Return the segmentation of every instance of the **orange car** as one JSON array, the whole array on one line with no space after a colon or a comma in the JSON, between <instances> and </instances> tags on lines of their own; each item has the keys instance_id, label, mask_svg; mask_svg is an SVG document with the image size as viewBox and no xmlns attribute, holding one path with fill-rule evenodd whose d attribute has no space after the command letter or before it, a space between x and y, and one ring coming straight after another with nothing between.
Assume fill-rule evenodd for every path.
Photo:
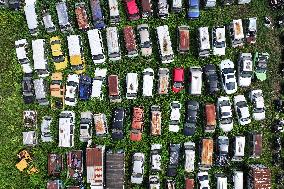
<instances>
[{"instance_id":1,"label":"orange car","mask_svg":"<svg viewBox=\"0 0 284 189\"><path fill-rule=\"evenodd\" d=\"M144 123L144 111L143 107L134 107L133 112L133 118L131 126L130 140L133 141L140 141L142 139L142 135Z\"/></svg>"}]
</instances>

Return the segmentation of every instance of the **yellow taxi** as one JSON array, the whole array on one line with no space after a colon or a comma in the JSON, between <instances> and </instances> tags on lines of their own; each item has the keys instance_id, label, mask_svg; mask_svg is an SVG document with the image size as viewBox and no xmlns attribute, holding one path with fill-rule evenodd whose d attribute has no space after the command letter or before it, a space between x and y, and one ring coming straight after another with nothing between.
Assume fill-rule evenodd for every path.
<instances>
[{"instance_id":1,"label":"yellow taxi","mask_svg":"<svg viewBox=\"0 0 284 189\"><path fill-rule=\"evenodd\" d=\"M55 70L58 71L62 70L66 68L67 68L68 60L66 56L64 56L64 54L61 48L61 41L59 37L57 36L50 38L50 42L52 53L53 59L55 67Z\"/></svg>"}]
</instances>

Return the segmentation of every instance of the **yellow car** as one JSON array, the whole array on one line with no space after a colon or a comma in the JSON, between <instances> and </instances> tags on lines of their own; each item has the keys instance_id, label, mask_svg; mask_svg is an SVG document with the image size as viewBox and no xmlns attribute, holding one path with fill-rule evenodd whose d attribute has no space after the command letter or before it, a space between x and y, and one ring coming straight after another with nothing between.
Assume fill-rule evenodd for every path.
<instances>
[{"instance_id":1,"label":"yellow car","mask_svg":"<svg viewBox=\"0 0 284 189\"><path fill-rule=\"evenodd\" d=\"M64 56L64 54L61 48L61 41L59 37L57 36L50 38L50 42L52 53L53 59L55 67L55 70L58 71L62 70L66 68L67 68L68 60L66 56Z\"/></svg>"},{"instance_id":2,"label":"yellow car","mask_svg":"<svg viewBox=\"0 0 284 189\"><path fill-rule=\"evenodd\" d=\"M81 74L85 72L85 67L84 58L80 55L72 55L74 56L70 56L70 62L72 70L75 70L73 71L77 74Z\"/></svg>"}]
</instances>

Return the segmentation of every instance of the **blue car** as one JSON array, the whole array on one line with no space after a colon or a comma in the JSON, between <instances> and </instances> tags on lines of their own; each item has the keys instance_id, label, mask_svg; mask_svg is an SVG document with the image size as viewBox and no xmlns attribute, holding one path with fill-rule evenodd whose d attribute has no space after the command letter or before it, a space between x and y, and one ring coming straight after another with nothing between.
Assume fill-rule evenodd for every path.
<instances>
[{"instance_id":1,"label":"blue car","mask_svg":"<svg viewBox=\"0 0 284 189\"><path fill-rule=\"evenodd\" d=\"M91 7L92 11L92 15L94 27L96 29L102 29L106 27L106 25L104 21L104 18L102 10L100 3L100 0L90 0Z\"/></svg>"},{"instance_id":2,"label":"blue car","mask_svg":"<svg viewBox=\"0 0 284 189\"><path fill-rule=\"evenodd\" d=\"M79 98L82 100L88 100L90 98L92 90L92 79L88 76L80 76L79 87Z\"/></svg>"},{"instance_id":3,"label":"blue car","mask_svg":"<svg viewBox=\"0 0 284 189\"><path fill-rule=\"evenodd\" d=\"M189 4L188 17L190 19L198 19L200 14L200 10L199 9L200 5L200 1L198 0L189 0Z\"/></svg>"}]
</instances>

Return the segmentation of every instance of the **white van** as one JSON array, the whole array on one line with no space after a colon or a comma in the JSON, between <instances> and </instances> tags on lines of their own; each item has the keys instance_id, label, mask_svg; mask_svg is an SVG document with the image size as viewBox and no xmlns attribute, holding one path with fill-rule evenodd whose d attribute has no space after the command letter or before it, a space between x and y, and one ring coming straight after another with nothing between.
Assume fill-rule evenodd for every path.
<instances>
[{"instance_id":1,"label":"white van","mask_svg":"<svg viewBox=\"0 0 284 189\"><path fill-rule=\"evenodd\" d=\"M36 34L37 36L38 30L38 23L37 16L35 8L35 2L29 2L31 3L26 3L25 7L24 5L24 10L28 26L30 34L35 36Z\"/></svg>"},{"instance_id":2,"label":"white van","mask_svg":"<svg viewBox=\"0 0 284 189\"><path fill-rule=\"evenodd\" d=\"M244 36L245 38L243 29L242 20L240 19L236 20L233 20L230 25L230 34L232 45L232 47L242 47L244 42Z\"/></svg>"},{"instance_id":3,"label":"white van","mask_svg":"<svg viewBox=\"0 0 284 189\"><path fill-rule=\"evenodd\" d=\"M162 63L170 63L174 61L174 53L172 47L171 39L170 38L169 29L167 25L163 25L165 26L161 26L157 27L157 31L159 46L160 58L161 56Z\"/></svg>"},{"instance_id":4,"label":"white van","mask_svg":"<svg viewBox=\"0 0 284 189\"><path fill-rule=\"evenodd\" d=\"M34 82L35 94L37 102L41 105L48 105L49 103L48 99L47 98L46 84L43 79L44 78L39 78L41 79L36 79L32 82Z\"/></svg>"},{"instance_id":5,"label":"white van","mask_svg":"<svg viewBox=\"0 0 284 189\"><path fill-rule=\"evenodd\" d=\"M126 98L129 99L135 99L137 98L138 88L138 74L136 73L128 73L126 77L126 83L127 87Z\"/></svg>"},{"instance_id":6,"label":"white van","mask_svg":"<svg viewBox=\"0 0 284 189\"><path fill-rule=\"evenodd\" d=\"M59 147L73 147L74 145L74 138L75 120L75 113L71 111L62 111L59 116Z\"/></svg>"},{"instance_id":7,"label":"white van","mask_svg":"<svg viewBox=\"0 0 284 189\"><path fill-rule=\"evenodd\" d=\"M58 17L59 25L62 32L68 31L72 29L70 22L69 23L68 11L67 7L66 2L62 1L63 2L58 2L56 5L56 9Z\"/></svg>"},{"instance_id":8,"label":"white van","mask_svg":"<svg viewBox=\"0 0 284 189\"><path fill-rule=\"evenodd\" d=\"M202 89L202 68L200 67L191 67L190 70L190 82L191 80L190 84L189 93L193 95L201 95Z\"/></svg>"},{"instance_id":9,"label":"white van","mask_svg":"<svg viewBox=\"0 0 284 189\"><path fill-rule=\"evenodd\" d=\"M153 87L154 77L154 73L153 69L149 68L147 68L143 70L143 96L146 97L152 97L153 95Z\"/></svg>"},{"instance_id":10,"label":"white van","mask_svg":"<svg viewBox=\"0 0 284 189\"><path fill-rule=\"evenodd\" d=\"M45 28L48 33L54 32L56 29L56 28L52 20L51 14L50 14L48 10L44 10L43 13L43 17L42 17Z\"/></svg>"},{"instance_id":11,"label":"white van","mask_svg":"<svg viewBox=\"0 0 284 189\"><path fill-rule=\"evenodd\" d=\"M202 57L208 57L210 54L211 46L210 48L210 43L208 27L200 27L199 29L198 27L199 35L199 39L198 37L199 43L199 56Z\"/></svg>"},{"instance_id":12,"label":"white van","mask_svg":"<svg viewBox=\"0 0 284 189\"><path fill-rule=\"evenodd\" d=\"M108 0L109 7L110 13L110 22L113 24L118 24L120 20L119 12L118 1L116 0Z\"/></svg>"},{"instance_id":13,"label":"white van","mask_svg":"<svg viewBox=\"0 0 284 189\"><path fill-rule=\"evenodd\" d=\"M17 58L19 62L22 66L22 69L24 73L32 73L33 71L33 69L30 63L30 61L28 57L27 56L27 48L28 44L26 39L22 39L15 41L16 52Z\"/></svg>"},{"instance_id":14,"label":"white van","mask_svg":"<svg viewBox=\"0 0 284 189\"><path fill-rule=\"evenodd\" d=\"M108 27L106 30L107 35L107 39L108 53L109 60L114 61L120 60L121 58L121 53L120 49L119 40L118 29L115 27Z\"/></svg>"},{"instance_id":15,"label":"white van","mask_svg":"<svg viewBox=\"0 0 284 189\"><path fill-rule=\"evenodd\" d=\"M243 176L243 172L241 171L234 171L233 177L234 189L243 189L243 183L244 181Z\"/></svg>"},{"instance_id":16,"label":"white van","mask_svg":"<svg viewBox=\"0 0 284 189\"><path fill-rule=\"evenodd\" d=\"M227 177L226 176L222 174L219 174L215 177L217 177L217 189L227 189L228 188Z\"/></svg>"},{"instance_id":17,"label":"white van","mask_svg":"<svg viewBox=\"0 0 284 189\"><path fill-rule=\"evenodd\" d=\"M94 30L90 30L86 33L88 34L89 43L91 51L92 59L95 64L103 63L105 62L105 58L104 51L103 43L101 35L101 32L97 29L92 29Z\"/></svg>"},{"instance_id":18,"label":"white van","mask_svg":"<svg viewBox=\"0 0 284 189\"><path fill-rule=\"evenodd\" d=\"M232 161L242 161L245 154L245 137L243 136L235 136L234 145L234 155L232 159Z\"/></svg>"},{"instance_id":19,"label":"white van","mask_svg":"<svg viewBox=\"0 0 284 189\"><path fill-rule=\"evenodd\" d=\"M92 88L92 92L91 97L94 98L98 98L103 99L103 95L102 90L103 83L105 80L106 75L107 71L107 69L104 69L96 68L95 72L95 76L93 80Z\"/></svg>"},{"instance_id":20,"label":"white van","mask_svg":"<svg viewBox=\"0 0 284 189\"><path fill-rule=\"evenodd\" d=\"M39 77L45 77L49 76L48 67L47 58L46 60L45 44L45 40L43 39L37 39L32 41L33 58L34 62L34 68L37 73Z\"/></svg>"}]
</instances>

